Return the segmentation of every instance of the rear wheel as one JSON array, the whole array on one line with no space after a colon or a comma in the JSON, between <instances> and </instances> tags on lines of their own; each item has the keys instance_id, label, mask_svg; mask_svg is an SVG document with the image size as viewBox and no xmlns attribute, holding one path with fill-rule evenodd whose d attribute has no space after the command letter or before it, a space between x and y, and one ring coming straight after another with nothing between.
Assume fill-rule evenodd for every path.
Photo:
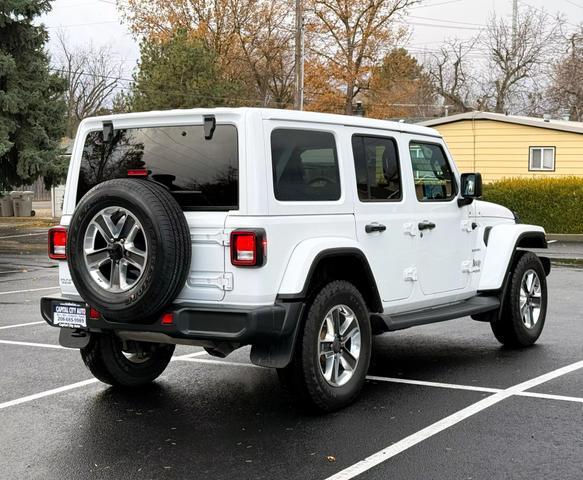
<instances>
[{"instance_id":1,"label":"rear wheel","mask_svg":"<svg viewBox=\"0 0 583 480\"><path fill-rule=\"evenodd\" d=\"M280 379L305 407L311 410L326 412L337 410L346 406L355 400L363 386L370 361L372 334L366 305L359 291L351 284L345 281L334 281L325 286L310 303L291 363L288 367L278 370Z\"/></svg>"},{"instance_id":2,"label":"rear wheel","mask_svg":"<svg viewBox=\"0 0 583 480\"><path fill-rule=\"evenodd\" d=\"M96 378L103 382L114 386L127 387L138 387L148 384L162 374L170 361L175 349L174 345L159 344L147 342L123 341L114 335L106 334L92 334L88 346L81 349L81 356L86 366Z\"/></svg>"},{"instance_id":3,"label":"rear wheel","mask_svg":"<svg viewBox=\"0 0 583 480\"><path fill-rule=\"evenodd\" d=\"M491 326L495 336L503 345L511 347L524 347L534 344L542 333L546 317L547 303L547 288L545 270L540 260L534 253L528 252L523 254L516 264L510 278L507 294L503 304L500 318L491 322Z\"/></svg>"}]
</instances>

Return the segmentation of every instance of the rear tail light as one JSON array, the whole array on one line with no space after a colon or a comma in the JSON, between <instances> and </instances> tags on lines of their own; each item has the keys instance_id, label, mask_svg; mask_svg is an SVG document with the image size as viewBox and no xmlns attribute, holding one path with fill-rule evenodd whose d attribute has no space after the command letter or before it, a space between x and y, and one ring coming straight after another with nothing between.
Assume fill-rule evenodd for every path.
<instances>
[{"instance_id":1,"label":"rear tail light","mask_svg":"<svg viewBox=\"0 0 583 480\"><path fill-rule=\"evenodd\" d=\"M148 175L148 170L146 169L129 169L127 172L128 177L129 176L138 177L147 177Z\"/></svg>"},{"instance_id":2,"label":"rear tail light","mask_svg":"<svg viewBox=\"0 0 583 480\"><path fill-rule=\"evenodd\" d=\"M162 315L160 323L163 325L172 325L174 322L174 314L171 312L167 312Z\"/></svg>"},{"instance_id":3,"label":"rear tail light","mask_svg":"<svg viewBox=\"0 0 583 480\"><path fill-rule=\"evenodd\" d=\"M250 230L234 230L231 234L230 240L231 260L232 265L236 266L259 267L265 264L266 259L267 241L264 229L252 229Z\"/></svg>"},{"instance_id":4,"label":"rear tail light","mask_svg":"<svg viewBox=\"0 0 583 480\"><path fill-rule=\"evenodd\" d=\"M59 260L66 259L67 230L65 227L54 227L49 229L48 236L48 254L49 258Z\"/></svg>"},{"instance_id":5,"label":"rear tail light","mask_svg":"<svg viewBox=\"0 0 583 480\"><path fill-rule=\"evenodd\" d=\"M98 310L95 309L91 307L90 310L90 316L89 314L90 319L92 319L97 320L101 318L101 315Z\"/></svg>"}]
</instances>

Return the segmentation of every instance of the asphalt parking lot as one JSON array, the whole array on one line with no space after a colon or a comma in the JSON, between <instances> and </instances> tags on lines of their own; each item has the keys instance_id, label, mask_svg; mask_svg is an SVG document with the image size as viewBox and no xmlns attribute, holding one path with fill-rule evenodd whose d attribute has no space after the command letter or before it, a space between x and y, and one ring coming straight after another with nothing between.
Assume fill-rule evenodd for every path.
<instances>
[{"instance_id":1,"label":"asphalt parking lot","mask_svg":"<svg viewBox=\"0 0 583 480\"><path fill-rule=\"evenodd\" d=\"M148 389L131 392L115 390L95 381L83 365L78 352L58 347L58 332L42 322L38 309L39 298L57 291L57 270L44 254L43 235L0 239L0 479L57 478L225 478L371 479L402 478L436 479L545 478L583 478L583 301L583 268L556 266L549 278L550 305L545 330L537 346L521 351L505 350L497 343L488 325L467 318L377 337L368 381L358 403L342 411L322 417L304 415L279 385L275 372L249 365L247 348L236 352L224 360L215 359L196 348L179 347L166 373Z\"/></svg>"}]
</instances>

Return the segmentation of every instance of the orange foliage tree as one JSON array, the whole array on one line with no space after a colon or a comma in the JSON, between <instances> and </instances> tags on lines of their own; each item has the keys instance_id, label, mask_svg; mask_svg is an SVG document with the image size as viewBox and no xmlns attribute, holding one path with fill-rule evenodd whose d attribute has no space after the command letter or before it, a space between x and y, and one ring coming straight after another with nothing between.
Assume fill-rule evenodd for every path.
<instances>
[{"instance_id":1,"label":"orange foliage tree","mask_svg":"<svg viewBox=\"0 0 583 480\"><path fill-rule=\"evenodd\" d=\"M397 48L388 53L384 58L381 65L373 67L368 88L364 93L365 105L367 116L383 119L401 117L399 118L424 117L435 115L435 104L436 100L435 89L428 74L423 67L404 48Z\"/></svg>"},{"instance_id":2,"label":"orange foliage tree","mask_svg":"<svg viewBox=\"0 0 583 480\"><path fill-rule=\"evenodd\" d=\"M123 17L137 36L162 39L169 38L175 31L183 29L193 32L216 54L221 70L226 76L251 86L247 94L251 104L285 106L293 101L293 7L290 0L281 0L274 2L267 0L128 0L119 4Z\"/></svg>"}]
</instances>

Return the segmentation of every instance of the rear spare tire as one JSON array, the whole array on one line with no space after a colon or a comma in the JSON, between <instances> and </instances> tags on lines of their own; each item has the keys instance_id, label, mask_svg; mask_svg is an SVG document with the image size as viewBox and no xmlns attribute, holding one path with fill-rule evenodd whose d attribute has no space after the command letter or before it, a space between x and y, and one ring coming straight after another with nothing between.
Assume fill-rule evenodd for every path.
<instances>
[{"instance_id":1,"label":"rear spare tire","mask_svg":"<svg viewBox=\"0 0 583 480\"><path fill-rule=\"evenodd\" d=\"M77 206L69 227L67 247L67 258L72 280L81 297L107 319L130 322L147 321L159 315L165 306L172 302L183 287L190 269L191 249L189 230L184 214L175 200L162 186L142 179L114 179L95 186L83 197Z\"/></svg>"}]
</instances>

